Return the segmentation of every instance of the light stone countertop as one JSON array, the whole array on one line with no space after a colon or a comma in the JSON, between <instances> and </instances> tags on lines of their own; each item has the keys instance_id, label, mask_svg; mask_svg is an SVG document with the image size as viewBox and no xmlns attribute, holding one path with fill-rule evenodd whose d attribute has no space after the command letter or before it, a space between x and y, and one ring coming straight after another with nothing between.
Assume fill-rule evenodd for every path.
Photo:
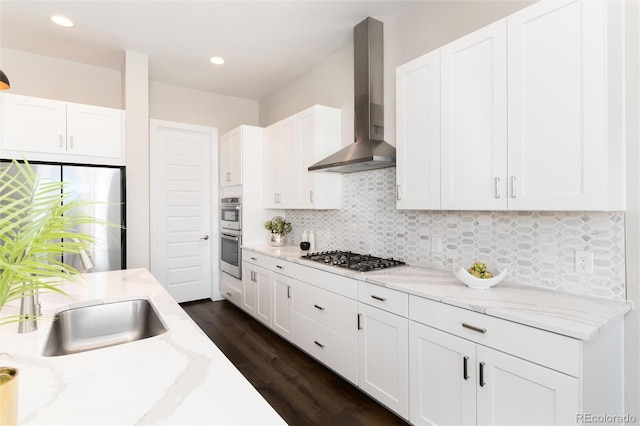
<instances>
[{"instance_id":1,"label":"light stone countertop","mask_svg":"<svg viewBox=\"0 0 640 426\"><path fill-rule=\"evenodd\" d=\"M589 340L598 335L600 331L610 323L621 319L632 307L631 303L614 301L592 297L573 295L504 281L489 289L483 290L469 288L458 280L451 272L407 265L371 272L356 272L303 259L299 256L306 253L295 246L273 247L266 245L243 245L243 248L267 255L284 259L307 266L393 289L503 319L538 328L582 340Z\"/></svg>"},{"instance_id":2,"label":"light stone countertop","mask_svg":"<svg viewBox=\"0 0 640 426\"><path fill-rule=\"evenodd\" d=\"M138 341L91 351L56 357L43 357L41 353L50 327L50 321L39 319L37 332L17 334L17 323L0 327L0 365L19 368L19 424L76 425L195 424L286 424L283 420L145 268L119 271L83 274L84 284L65 284L65 288L76 301L51 293L41 295L44 316L51 318L56 311L74 303L95 299L112 300L142 297L150 299L168 329L167 333ZM17 314L19 301L3 307L2 315Z\"/></svg>"}]
</instances>

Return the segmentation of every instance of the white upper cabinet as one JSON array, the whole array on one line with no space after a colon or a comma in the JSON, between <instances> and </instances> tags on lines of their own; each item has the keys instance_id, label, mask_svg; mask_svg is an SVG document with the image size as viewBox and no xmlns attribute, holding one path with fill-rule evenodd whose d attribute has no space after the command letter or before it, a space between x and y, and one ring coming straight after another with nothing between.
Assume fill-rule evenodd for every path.
<instances>
[{"instance_id":1,"label":"white upper cabinet","mask_svg":"<svg viewBox=\"0 0 640 426\"><path fill-rule=\"evenodd\" d=\"M300 169L299 146L296 142L296 124L295 117L289 117L270 126L265 129L264 166L264 207L280 209L293 207L298 203L300 191L299 187L300 183L299 179L293 179L292 173Z\"/></svg>"},{"instance_id":2,"label":"white upper cabinet","mask_svg":"<svg viewBox=\"0 0 640 426\"><path fill-rule=\"evenodd\" d=\"M2 94L2 113L1 154L2 158L24 158L32 160L121 165L125 165L124 126L124 111L115 109L9 94Z\"/></svg>"},{"instance_id":3,"label":"white upper cabinet","mask_svg":"<svg viewBox=\"0 0 640 426\"><path fill-rule=\"evenodd\" d=\"M322 172L309 172L308 167L320 160L332 154L341 148L340 127L340 110L333 108L317 105L297 114L296 118L298 125L298 142L300 146L301 161L300 176L301 185L300 190L300 203L299 208L308 209L339 209L341 205L341 177L340 173Z\"/></svg>"},{"instance_id":4,"label":"white upper cabinet","mask_svg":"<svg viewBox=\"0 0 640 426\"><path fill-rule=\"evenodd\" d=\"M340 209L341 191L341 176L335 173L319 172L308 172L308 166L340 149L340 110L317 105L271 125L265 129L264 182L264 207L279 209Z\"/></svg>"},{"instance_id":5,"label":"white upper cabinet","mask_svg":"<svg viewBox=\"0 0 640 426\"><path fill-rule=\"evenodd\" d=\"M624 209L624 161L620 117L622 98L619 86L623 80L620 58L614 57L623 44L621 37L622 19L615 2L570 0L537 3L513 15L508 18L508 58L509 176L512 186L509 195L509 207L513 209L604 210Z\"/></svg>"},{"instance_id":6,"label":"white upper cabinet","mask_svg":"<svg viewBox=\"0 0 640 426\"><path fill-rule=\"evenodd\" d=\"M502 195L507 168L507 137L506 92L507 88L506 65L506 20L501 20L457 40L441 48L441 150L441 208L450 210L463 209L497 210L506 208L506 197Z\"/></svg>"},{"instance_id":7,"label":"white upper cabinet","mask_svg":"<svg viewBox=\"0 0 640 426\"><path fill-rule=\"evenodd\" d=\"M440 51L436 50L397 68L396 74L397 112L396 159L397 209L440 209Z\"/></svg>"},{"instance_id":8,"label":"white upper cabinet","mask_svg":"<svg viewBox=\"0 0 640 426\"><path fill-rule=\"evenodd\" d=\"M242 184L242 128L239 127L221 136L219 148L220 153L219 160L219 181L221 187L233 186Z\"/></svg>"},{"instance_id":9,"label":"white upper cabinet","mask_svg":"<svg viewBox=\"0 0 640 426\"><path fill-rule=\"evenodd\" d=\"M397 91L398 208L465 210L623 210L625 206L623 115L624 94L623 89L623 12L621 3L602 0L542 0L504 19L465 36L398 68ZM419 68L434 58L437 51L440 58L440 170L433 162L434 139L438 128L428 116L437 110L434 92L428 79L436 79L435 74ZM434 201L435 193L431 186L438 172L440 180L440 206ZM419 128L417 117L423 117L423 128ZM422 73L421 78L413 78L412 73ZM429 149L425 148L424 140L430 141Z\"/></svg>"}]
</instances>

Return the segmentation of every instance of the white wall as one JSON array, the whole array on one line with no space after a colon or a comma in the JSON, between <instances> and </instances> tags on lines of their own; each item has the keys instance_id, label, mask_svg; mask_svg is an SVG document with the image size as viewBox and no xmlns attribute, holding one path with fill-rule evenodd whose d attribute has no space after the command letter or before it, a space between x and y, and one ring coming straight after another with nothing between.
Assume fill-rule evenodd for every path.
<instances>
[{"instance_id":1,"label":"white wall","mask_svg":"<svg viewBox=\"0 0 640 426\"><path fill-rule=\"evenodd\" d=\"M11 93L30 96L115 108L122 108L121 72L117 70L107 69L39 55L32 54L5 48L0 48L0 67L7 75L11 84Z\"/></svg>"},{"instance_id":2,"label":"white wall","mask_svg":"<svg viewBox=\"0 0 640 426\"><path fill-rule=\"evenodd\" d=\"M257 125L259 120L258 113L258 102L251 100L211 93L158 82L151 81L149 91L149 103L150 117L155 119L214 127L218 129L220 135L242 124Z\"/></svg>"}]
</instances>

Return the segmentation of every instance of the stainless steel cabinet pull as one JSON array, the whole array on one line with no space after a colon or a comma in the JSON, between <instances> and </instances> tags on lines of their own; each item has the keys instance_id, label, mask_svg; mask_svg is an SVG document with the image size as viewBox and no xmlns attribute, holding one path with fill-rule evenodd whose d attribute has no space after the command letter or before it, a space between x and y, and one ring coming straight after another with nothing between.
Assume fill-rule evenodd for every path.
<instances>
[{"instance_id":1,"label":"stainless steel cabinet pull","mask_svg":"<svg viewBox=\"0 0 640 426\"><path fill-rule=\"evenodd\" d=\"M495 176L494 181L495 186L494 191L494 197L496 198L500 198L500 178Z\"/></svg>"},{"instance_id":2,"label":"stainless steel cabinet pull","mask_svg":"<svg viewBox=\"0 0 640 426\"><path fill-rule=\"evenodd\" d=\"M468 356L464 356L463 359L463 376L464 380L468 380L469 379L468 370L468 362L469 358Z\"/></svg>"},{"instance_id":3,"label":"stainless steel cabinet pull","mask_svg":"<svg viewBox=\"0 0 640 426\"><path fill-rule=\"evenodd\" d=\"M517 195L516 190L516 178L515 176L511 176L511 198L516 198Z\"/></svg>"},{"instance_id":4,"label":"stainless steel cabinet pull","mask_svg":"<svg viewBox=\"0 0 640 426\"><path fill-rule=\"evenodd\" d=\"M462 323L462 326L465 328L472 329L470 330L476 331L482 333L486 333L487 331L487 329L468 324L469 323Z\"/></svg>"},{"instance_id":5,"label":"stainless steel cabinet pull","mask_svg":"<svg viewBox=\"0 0 640 426\"><path fill-rule=\"evenodd\" d=\"M203 236L205 237L200 237L200 239L204 240L208 240L209 238L209 236L207 235Z\"/></svg>"},{"instance_id":6,"label":"stainless steel cabinet pull","mask_svg":"<svg viewBox=\"0 0 640 426\"><path fill-rule=\"evenodd\" d=\"M361 315L363 314L357 314L357 329L360 330L362 329L361 324Z\"/></svg>"},{"instance_id":7,"label":"stainless steel cabinet pull","mask_svg":"<svg viewBox=\"0 0 640 426\"><path fill-rule=\"evenodd\" d=\"M59 135L59 147L63 148L62 147L64 146L63 135Z\"/></svg>"},{"instance_id":8,"label":"stainless steel cabinet pull","mask_svg":"<svg viewBox=\"0 0 640 426\"><path fill-rule=\"evenodd\" d=\"M374 295L371 295L371 298L384 302L387 300L386 298Z\"/></svg>"},{"instance_id":9,"label":"stainless steel cabinet pull","mask_svg":"<svg viewBox=\"0 0 640 426\"><path fill-rule=\"evenodd\" d=\"M287 289L287 298L291 298L291 286L288 286Z\"/></svg>"},{"instance_id":10,"label":"stainless steel cabinet pull","mask_svg":"<svg viewBox=\"0 0 640 426\"><path fill-rule=\"evenodd\" d=\"M325 309L325 308L316 304L314 304L314 307L322 311L326 310Z\"/></svg>"},{"instance_id":11,"label":"stainless steel cabinet pull","mask_svg":"<svg viewBox=\"0 0 640 426\"><path fill-rule=\"evenodd\" d=\"M259 260L255 257L251 257L251 260L255 261Z\"/></svg>"},{"instance_id":12,"label":"stainless steel cabinet pull","mask_svg":"<svg viewBox=\"0 0 640 426\"><path fill-rule=\"evenodd\" d=\"M479 384L481 387L485 386L484 375L484 370L485 362L480 362L479 365Z\"/></svg>"},{"instance_id":13,"label":"stainless steel cabinet pull","mask_svg":"<svg viewBox=\"0 0 640 426\"><path fill-rule=\"evenodd\" d=\"M400 195L400 185L396 185L396 199L397 201L401 200Z\"/></svg>"},{"instance_id":14,"label":"stainless steel cabinet pull","mask_svg":"<svg viewBox=\"0 0 640 426\"><path fill-rule=\"evenodd\" d=\"M230 292L226 292L226 293L228 296L232 296L232 293Z\"/></svg>"},{"instance_id":15,"label":"stainless steel cabinet pull","mask_svg":"<svg viewBox=\"0 0 640 426\"><path fill-rule=\"evenodd\" d=\"M284 269L284 267L280 265L276 265L276 268L280 269Z\"/></svg>"},{"instance_id":16,"label":"stainless steel cabinet pull","mask_svg":"<svg viewBox=\"0 0 640 426\"><path fill-rule=\"evenodd\" d=\"M317 341L314 341L315 344L320 347L323 348L325 347L325 345Z\"/></svg>"},{"instance_id":17,"label":"stainless steel cabinet pull","mask_svg":"<svg viewBox=\"0 0 640 426\"><path fill-rule=\"evenodd\" d=\"M228 172L226 174L226 181L230 181L231 179L231 174L232 173Z\"/></svg>"},{"instance_id":18,"label":"stainless steel cabinet pull","mask_svg":"<svg viewBox=\"0 0 640 426\"><path fill-rule=\"evenodd\" d=\"M315 199L314 194L315 196L314 192L315 191L310 191L310 202L313 203L314 201L314 197Z\"/></svg>"},{"instance_id":19,"label":"stainless steel cabinet pull","mask_svg":"<svg viewBox=\"0 0 640 426\"><path fill-rule=\"evenodd\" d=\"M74 137L72 136L69 137L70 143L70 147L73 148L74 148Z\"/></svg>"}]
</instances>

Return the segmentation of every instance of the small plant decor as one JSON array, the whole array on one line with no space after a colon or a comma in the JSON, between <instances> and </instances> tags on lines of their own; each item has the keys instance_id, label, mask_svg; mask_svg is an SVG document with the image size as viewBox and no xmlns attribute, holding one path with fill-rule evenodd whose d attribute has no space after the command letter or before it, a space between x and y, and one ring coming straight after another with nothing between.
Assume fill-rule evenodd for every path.
<instances>
[{"instance_id":1,"label":"small plant decor","mask_svg":"<svg viewBox=\"0 0 640 426\"><path fill-rule=\"evenodd\" d=\"M61 254L80 254L91 247L95 241L91 235L75 231L78 226L85 224L109 224L83 213L83 207L97 203L93 201L73 200L69 192L65 191L67 183L58 181L39 179L28 162L20 162L15 160L0 167L0 312L6 303L31 295L38 291L46 291L66 294L60 287L63 281L76 281L79 271L61 261ZM26 319L16 315L0 317L0 326Z\"/></svg>"},{"instance_id":2,"label":"small plant decor","mask_svg":"<svg viewBox=\"0 0 640 426\"><path fill-rule=\"evenodd\" d=\"M292 230L291 223L286 221L285 219L280 216L277 216L269 220L264 223L264 227L272 233L283 235L289 234Z\"/></svg>"}]
</instances>

